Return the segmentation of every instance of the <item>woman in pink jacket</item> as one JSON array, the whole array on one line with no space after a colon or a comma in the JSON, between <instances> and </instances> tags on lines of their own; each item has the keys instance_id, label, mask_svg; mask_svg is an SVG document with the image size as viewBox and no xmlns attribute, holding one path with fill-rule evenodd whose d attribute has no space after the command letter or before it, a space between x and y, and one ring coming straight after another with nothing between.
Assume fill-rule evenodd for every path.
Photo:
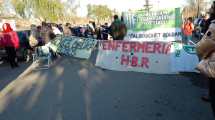
<instances>
[{"instance_id":1,"label":"woman in pink jacket","mask_svg":"<svg viewBox=\"0 0 215 120\"><path fill-rule=\"evenodd\" d=\"M13 30L10 25L9 23L4 23L2 27L3 31L2 37L3 39L2 43L1 43L3 47L5 47L6 52L8 56L8 59L12 68L18 67L18 64L15 59L16 59L17 55L16 57L16 49L20 48L19 47L19 39L17 33L14 31Z\"/></svg>"}]
</instances>

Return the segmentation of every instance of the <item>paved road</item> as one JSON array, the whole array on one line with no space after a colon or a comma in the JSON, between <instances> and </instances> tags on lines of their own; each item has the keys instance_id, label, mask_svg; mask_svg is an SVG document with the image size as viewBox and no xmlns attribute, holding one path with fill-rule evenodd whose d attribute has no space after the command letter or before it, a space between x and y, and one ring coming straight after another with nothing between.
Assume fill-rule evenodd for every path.
<instances>
[{"instance_id":1,"label":"paved road","mask_svg":"<svg viewBox=\"0 0 215 120\"><path fill-rule=\"evenodd\" d=\"M96 67L90 62L86 60L82 60L67 58L58 58L49 70L37 70L33 69L34 65L22 63L19 69L12 70L5 65L0 66L1 77L0 78L0 120L213 120L213 119L209 103L202 102L199 98L206 89L203 85L205 78L197 74L191 73L184 73L177 75L160 75L131 72L121 72L105 70Z\"/></svg>"}]
</instances>

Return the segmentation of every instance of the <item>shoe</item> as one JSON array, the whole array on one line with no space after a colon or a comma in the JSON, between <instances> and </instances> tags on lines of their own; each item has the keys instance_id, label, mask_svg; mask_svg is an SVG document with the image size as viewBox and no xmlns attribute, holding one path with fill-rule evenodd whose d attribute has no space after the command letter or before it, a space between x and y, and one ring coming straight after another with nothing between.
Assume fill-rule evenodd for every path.
<instances>
[{"instance_id":1,"label":"shoe","mask_svg":"<svg viewBox=\"0 0 215 120\"><path fill-rule=\"evenodd\" d=\"M201 99L205 102L210 102L210 100L209 96L202 96Z\"/></svg>"}]
</instances>

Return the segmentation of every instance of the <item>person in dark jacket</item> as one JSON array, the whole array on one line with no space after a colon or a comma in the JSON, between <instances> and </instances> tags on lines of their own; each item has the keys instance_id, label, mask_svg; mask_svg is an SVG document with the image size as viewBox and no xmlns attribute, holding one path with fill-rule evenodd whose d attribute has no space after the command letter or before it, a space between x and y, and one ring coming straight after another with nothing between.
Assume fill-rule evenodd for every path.
<instances>
[{"instance_id":1,"label":"person in dark jacket","mask_svg":"<svg viewBox=\"0 0 215 120\"><path fill-rule=\"evenodd\" d=\"M119 19L118 16L119 15L114 15L114 20L111 25L110 28L111 36L112 36L114 40L123 40L125 36L127 33L127 28L124 22Z\"/></svg>"},{"instance_id":2,"label":"person in dark jacket","mask_svg":"<svg viewBox=\"0 0 215 120\"><path fill-rule=\"evenodd\" d=\"M109 28L108 23L105 23L105 24L102 29L102 32L103 40L108 40Z\"/></svg>"},{"instance_id":3,"label":"person in dark jacket","mask_svg":"<svg viewBox=\"0 0 215 120\"><path fill-rule=\"evenodd\" d=\"M209 18L207 19L203 28L204 30L203 31L204 35L207 31L211 23L211 21L215 20L215 1L213 1L213 5L212 3L210 10L209 11Z\"/></svg>"},{"instance_id":4,"label":"person in dark jacket","mask_svg":"<svg viewBox=\"0 0 215 120\"><path fill-rule=\"evenodd\" d=\"M207 15L204 15L200 23L201 31L200 30L201 34L201 39L206 32L208 28L208 25L206 29L205 25L206 27L206 23L209 18L209 14L205 14Z\"/></svg>"}]
</instances>

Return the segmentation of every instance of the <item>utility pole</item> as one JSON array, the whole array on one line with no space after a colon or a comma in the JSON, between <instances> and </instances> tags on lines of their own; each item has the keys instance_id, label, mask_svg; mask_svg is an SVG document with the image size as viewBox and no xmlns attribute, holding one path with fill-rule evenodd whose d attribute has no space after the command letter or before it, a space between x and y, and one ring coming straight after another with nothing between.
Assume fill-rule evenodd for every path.
<instances>
[{"instance_id":1,"label":"utility pole","mask_svg":"<svg viewBox=\"0 0 215 120\"><path fill-rule=\"evenodd\" d=\"M197 0L197 17L199 17L200 9L200 0Z\"/></svg>"},{"instance_id":2,"label":"utility pole","mask_svg":"<svg viewBox=\"0 0 215 120\"><path fill-rule=\"evenodd\" d=\"M149 12L152 7L152 6L153 5L149 4L149 0L145 0L145 5L144 6L145 10Z\"/></svg>"}]
</instances>

